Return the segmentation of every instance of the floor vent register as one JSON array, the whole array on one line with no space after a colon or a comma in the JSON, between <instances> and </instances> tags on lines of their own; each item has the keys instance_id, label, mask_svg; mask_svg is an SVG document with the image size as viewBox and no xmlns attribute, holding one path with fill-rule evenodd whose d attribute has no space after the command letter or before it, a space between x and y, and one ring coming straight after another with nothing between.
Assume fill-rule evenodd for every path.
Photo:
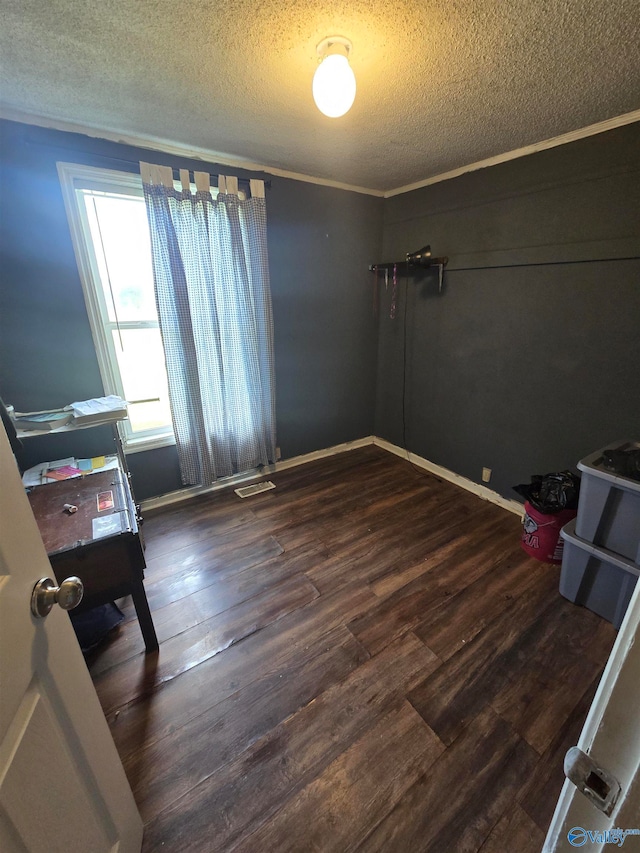
<instances>
[{"instance_id":1,"label":"floor vent register","mask_svg":"<svg viewBox=\"0 0 640 853\"><path fill-rule=\"evenodd\" d=\"M246 498L275 488L275 484L270 481L263 481L263 482L251 484L234 490L237 495L241 498Z\"/></svg>"}]
</instances>

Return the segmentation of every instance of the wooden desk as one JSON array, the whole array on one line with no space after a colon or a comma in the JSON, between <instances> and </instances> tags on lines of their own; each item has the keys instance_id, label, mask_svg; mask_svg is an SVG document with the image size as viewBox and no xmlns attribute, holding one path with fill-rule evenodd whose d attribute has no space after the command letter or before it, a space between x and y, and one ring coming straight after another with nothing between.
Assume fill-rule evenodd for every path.
<instances>
[{"instance_id":1,"label":"wooden desk","mask_svg":"<svg viewBox=\"0 0 640 853\"><path fill-rule=\"evenodd\" d=\"M143 548L136 517L136 511L127 480L119 468L35 487L27 493L58 583L71 575L77 575L83 582L85 590L83 599L76 612L81 612L127 595L132 595L147 653L158 649L158 643L143 583L145 564ZM64 509L64 503L78 506L77 512L70 514ZM99 501L99 496L112 494L112 501Z\"/></svg>"}]
</instances>

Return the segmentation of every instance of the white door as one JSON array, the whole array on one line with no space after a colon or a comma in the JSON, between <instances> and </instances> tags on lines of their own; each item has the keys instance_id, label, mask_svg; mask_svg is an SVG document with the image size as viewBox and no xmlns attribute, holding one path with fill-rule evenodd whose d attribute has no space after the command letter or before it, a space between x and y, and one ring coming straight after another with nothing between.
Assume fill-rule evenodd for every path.
<instances>
[{"instance_id":1,"label":"white door","mask_svg":"<svg viewBox=\"0 0 640 853\"><path fill-rule=\"evenodd\" d=\"M616 850L640 851L640 582L638 582L584 726L577 746L594 760L596 765L611 774L620 785L621 792L609 818L567 779L564 785L548 833L543 853L567 853L580 848L590 852Z\"/></svg>"},{"instance_id":2,"label":"white door","mask_svg":"<svg viewBox=\"0 0 640 853\"><path fill-rule=\"evenodd\" d=\"M30 611L31 590L38 579L53 575L5 433L0 426L0 850L7 853L139 853L142 840L142 822L131 791L67 614L56 605L45 619L35 619Z\"/></svg>"}]
</instances>

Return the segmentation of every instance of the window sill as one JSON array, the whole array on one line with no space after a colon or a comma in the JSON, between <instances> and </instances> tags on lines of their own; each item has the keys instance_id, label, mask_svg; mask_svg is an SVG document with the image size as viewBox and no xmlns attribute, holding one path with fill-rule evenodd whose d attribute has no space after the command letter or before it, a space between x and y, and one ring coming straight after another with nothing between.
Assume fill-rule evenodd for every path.
<instances>
[{"instance_id":1,"label":"window sill","mask_svg":"<svg viewBox=\"0 0 640 853\"><path fill-rule=\"evenodd\" d=\"M157 449L168 446L175 445L175 437L173 433L169 433L152 437L138 437L140 438L131 437L123 440L123 448L126 455Z\"/></svg>"}]
</instances>

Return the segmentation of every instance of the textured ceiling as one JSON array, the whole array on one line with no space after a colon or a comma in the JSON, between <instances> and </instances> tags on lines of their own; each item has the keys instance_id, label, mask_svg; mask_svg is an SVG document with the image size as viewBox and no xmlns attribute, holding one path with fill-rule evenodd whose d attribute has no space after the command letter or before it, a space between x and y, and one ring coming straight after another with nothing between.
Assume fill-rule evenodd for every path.
<instances>
[{"instance_id":1,"label":"textured ceiling","mask_svg":"<svg viewBox=\"0 0 640 853\"><path fill-rule=\"evenodd\" d=\"M5 108L131 135L141 135L225 153L276 168L382 191L403 186L640 108L640 0L325 0L225 0L1 0L0 54L3 67L0 97ZM311 96L311 81L317 62L316 43L337 33L353 40L352 62L358 87L354 108L342 119L329 119L317 112Z\"/></svg>"}]
</instances>

